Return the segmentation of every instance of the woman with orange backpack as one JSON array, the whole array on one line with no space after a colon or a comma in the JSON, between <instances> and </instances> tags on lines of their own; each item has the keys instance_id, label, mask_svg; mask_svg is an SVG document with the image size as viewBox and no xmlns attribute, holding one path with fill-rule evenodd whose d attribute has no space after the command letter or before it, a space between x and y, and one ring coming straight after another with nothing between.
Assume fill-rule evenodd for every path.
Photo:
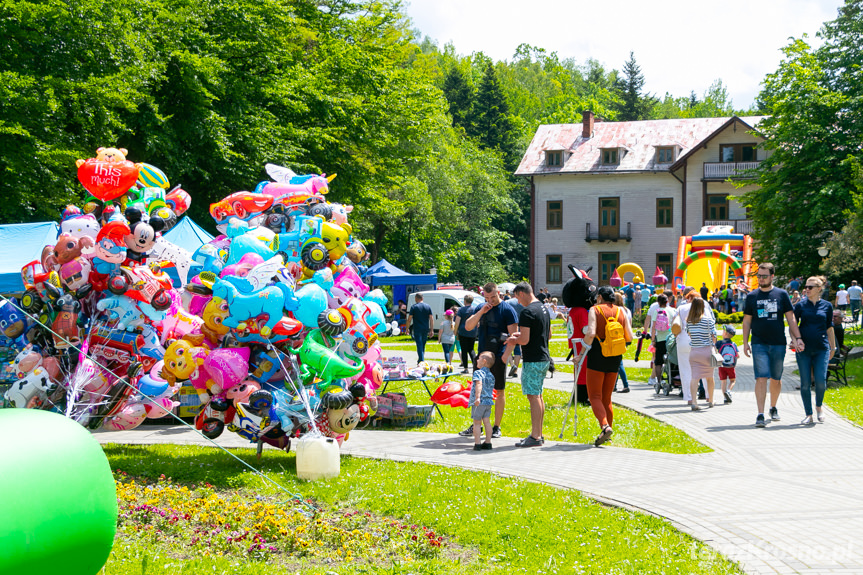
<instances>
[{"instance_id":1,"label":"woman with orange backpack","mask_svg":"<svg viewBox=\"0 0 863 575\"><path fill-rule=\"evenodd\" d=\"M611 399L617 376L627 344L634 339L630 321L622 308L614 304L614 290L608 286L602 286L597 290L596 305L591 308L588 314L587 332L584 337L584 343L587 350L587 389L591 407L602 431L593 444L599 446L608 440L612 434L613 413Z\"/></svg>"}]
</instances>

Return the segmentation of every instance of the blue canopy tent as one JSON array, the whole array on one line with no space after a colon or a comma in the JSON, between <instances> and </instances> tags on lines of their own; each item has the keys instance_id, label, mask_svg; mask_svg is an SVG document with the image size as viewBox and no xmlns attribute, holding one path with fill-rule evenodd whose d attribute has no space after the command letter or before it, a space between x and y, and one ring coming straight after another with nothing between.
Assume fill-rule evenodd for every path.
<instances>
[{"instance_id":1,"label":"blue canopy tent","mask_svg":"<svg viewBox=\"0 0 863 575\"><path fill-rule=\"evenodd\" d=\"M197 250L203 245L211 241L215 238L205 230L199 226L189 216L184 216L174 227L162 235L166 240L177 246L185 249L193 254Z\"/></svg>"},{"instance_id":2,"label":"blue canopy tent","mask_svg":"<svg viewBox=\"0 0 863 575\"><path fill-rule=\"evenodd\" d=\"M172 244L189 252L189 256L193 255L200 247L214 239L208 232L199 226L189 216L184 216L174 227L162 235L163 239ZM176 267L169 267L165 271L171 278L175 287L179 287L183 285L186 280L181 278L180 273ZM187 274L182 274L184 278L188 279Z\"/></svg>"},{"instance_id":3,"label":"blue canopy tent","mask_svg":"<svg viewBox=\"0 0 863 575\"><path fill-rule=\"evenodd\" d=\"M41 222L28 224L13 224L0 226L0 293L6 294L24 292L24 287L21 275L21 268L32 261L40 260L43 246L55 244L59 231L59 225L55 222Z\"/></svg>"},{"instance_id":4,"label":"blue canopy tent","mask_svg":"<svg viewBox=\"0 0 863 575\"><path fill-rule=\"evenodd\" d=\"M383 285L393 286L393 297L394 303L402 300L406 301L408 293L436 289L437 279L437 274L411 274L395 266L384 259L382 259L367 269L362 278L373 288ZM409 292L407 287L411 288Z\"/></svg>"}]
</instances>

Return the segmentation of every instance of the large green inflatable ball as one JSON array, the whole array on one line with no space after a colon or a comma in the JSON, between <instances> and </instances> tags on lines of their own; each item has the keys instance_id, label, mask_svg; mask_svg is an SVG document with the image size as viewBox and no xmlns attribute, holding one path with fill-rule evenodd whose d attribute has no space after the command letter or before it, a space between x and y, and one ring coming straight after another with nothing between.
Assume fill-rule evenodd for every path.
<instances>
[{"instance_id":1,"label":"large green inflatable ball","mask_svg":"<svg viewBox=\"0 0 863 575\"><path fill-rule=\"evenodd\" d=\"M94 575L102 569L112 549L118 512L115 483L107 459L98 443L85 428L59 414L33 409L0 409L0 574L39 574Z\"/></svg>"}]
</instances>

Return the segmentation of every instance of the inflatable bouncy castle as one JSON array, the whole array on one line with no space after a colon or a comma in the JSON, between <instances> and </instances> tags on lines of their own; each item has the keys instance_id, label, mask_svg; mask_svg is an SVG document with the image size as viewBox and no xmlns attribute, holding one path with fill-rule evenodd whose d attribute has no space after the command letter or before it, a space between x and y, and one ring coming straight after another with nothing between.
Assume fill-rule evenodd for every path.
<instances>
[{"instance_id":1,"label":"inflatable bouncy castle","mask_svg":"<svg viewBox=\"0 0 863 575\"><path fill-rule=\"evenodd\" d=\"M755 265L752 260L753 242L750 236L742 234L734 234L732 226L704 226L697 235L680 237L677 254L677 265L672 283L672 289L676 292L684 286L700 287L703 282L712 292L722 286L743 281L751 290L758 286L753 272Z\"/></svg>"}]
</instances>

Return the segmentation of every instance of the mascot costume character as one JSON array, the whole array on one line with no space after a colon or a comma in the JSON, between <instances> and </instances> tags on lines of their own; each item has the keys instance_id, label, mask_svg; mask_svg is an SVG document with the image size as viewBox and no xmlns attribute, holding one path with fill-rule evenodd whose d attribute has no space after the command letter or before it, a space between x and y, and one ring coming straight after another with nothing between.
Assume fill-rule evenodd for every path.
<instances>
[{"instance_id":1,"label":"mascot costume character","mask_svg":"<svg viewBox=\"0 0 863 575\"><path fill-rule=\"evenodd\" d=\"M574 277L564 285L562 295L563 302L566 307L570 308L569 317L573 332L570 336L570 345L574 350L574 373L577 366L577 361L583 349L582 344L573 342L573 340L582 338L586 330L588 322L588 310L593 305L597 288L595 282L587 275L591 268L585 271L576 268L570 264L569 268ZM588 396L586 382L586 369L582 368L577 383L577 394L576 399L579 403L588 404Z\"/></svg>"}]
</instances>

